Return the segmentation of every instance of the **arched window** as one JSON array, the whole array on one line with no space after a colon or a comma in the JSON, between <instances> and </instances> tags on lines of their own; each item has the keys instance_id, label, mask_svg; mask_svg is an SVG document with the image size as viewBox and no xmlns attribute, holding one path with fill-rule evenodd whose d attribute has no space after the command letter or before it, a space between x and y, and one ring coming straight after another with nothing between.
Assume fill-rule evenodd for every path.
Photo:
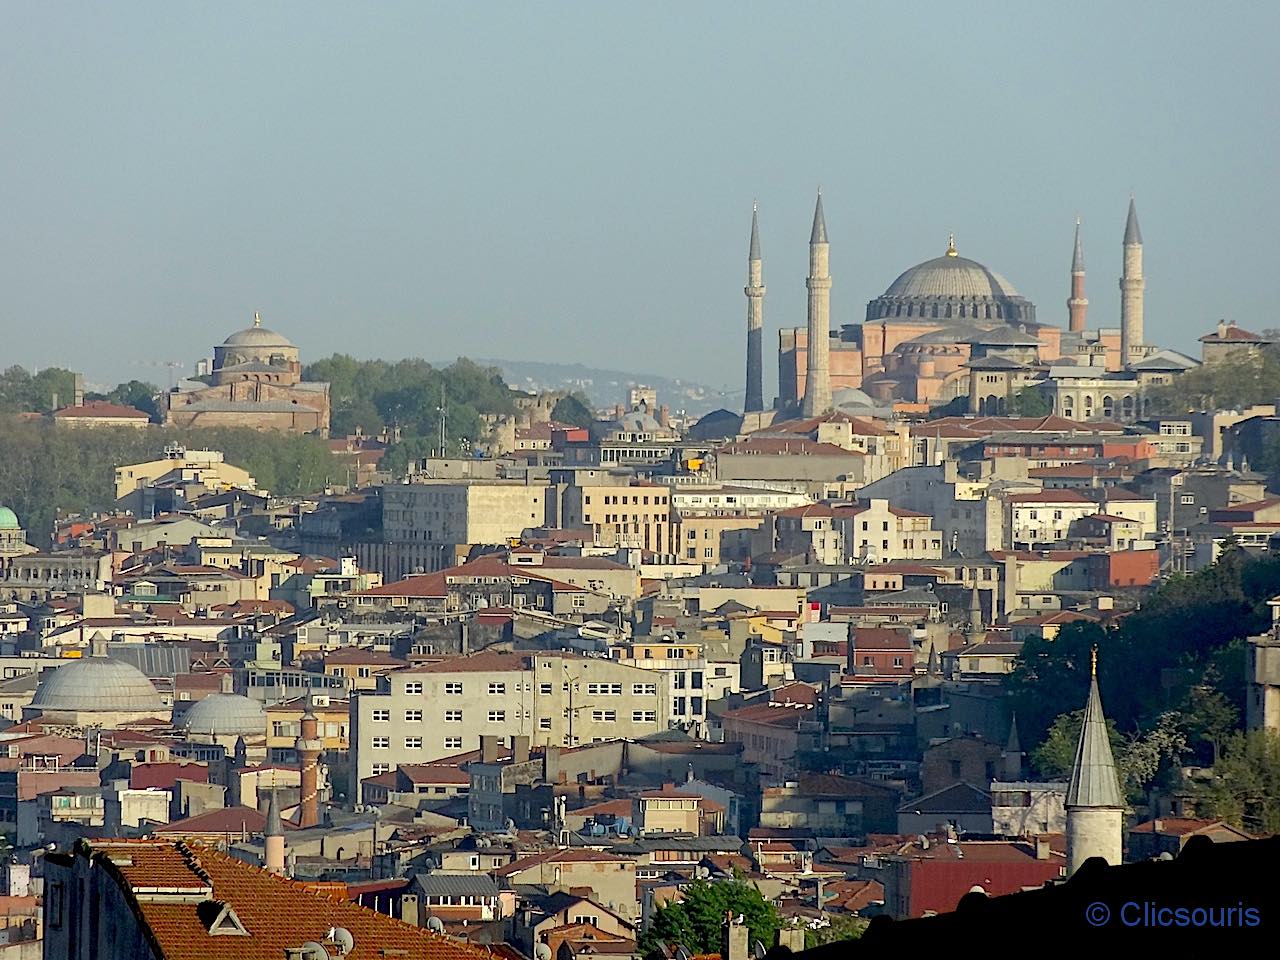
<instances>
[{"instance_id":1,"label":"arched window","mask_svg":"<svg viewBox=\"0 0 1280 960\"><path fill-rule=\"evenodd\" d=\"M1086 420L1091 419L1093 415L1094 404L1093 395L1086 395L1083 399L1083 415Z\"/></svg>"},{"instance_id":2,"label":"arched window","mask_svg":"<svg viewBox=\"0 0 1280 960\"><path fill-rule=\"evenodd\" d=\"M1104 418L1110 419L1115 415L1114 397L1107 395L1102 398L1102 414Z\"/></svg>"}]
</instances>

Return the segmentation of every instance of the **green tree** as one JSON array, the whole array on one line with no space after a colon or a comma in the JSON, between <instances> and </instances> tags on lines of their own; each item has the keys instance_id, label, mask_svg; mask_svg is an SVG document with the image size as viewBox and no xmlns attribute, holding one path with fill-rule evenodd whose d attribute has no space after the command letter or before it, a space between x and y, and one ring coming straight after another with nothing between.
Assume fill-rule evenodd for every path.
<instances>
[{"instance_id":1,"label":"green tree","mask_svg":"<svg viewBox=\"0 0 1280 960\"><path fill-rule=\"evenodd\" d=\"M684 888L682 901L668 903L656 911L648 929L641 937L640 948L647 958L659 957L661 944L681 943L694 954L719 952L723 922L727 913L743 916L752 940L757 940L768 947L775 942L780 922L776 905L763 897L755 887L740 879L715 882L697 879Z\"/></svg>"},{"instance_id":2,"label":"green tree","mask_svg":"<svg viewBox=\"0 0 1280 960\"><path fill-rule=\"evenodd\" d=\"M1052 406L1037 385L1027 385L1013 395L1009 407L1009 413L1029 417L1044 417L1052 413Z\"/></svg>"},{"instance_id":3,"label":"green tree","mask_svg":"<svg viewBox=\"0 0 1280 960\"><path fill-rule=\"evenodd\" d=\"M553 409L551 415L552 419L558 422L582 428L590 427L594 419L594 414L589 400L581 392L575 392L558 400Z\"/></svg>"},{"instance_id":4,"label":"green tree","mask_svg":"<svg viewBox=\"0 0 1280 960\"><path fill-rule=\"evenodd\" d=\"M1204 671L1203 682L1190 686L1181 708L1191 743L1207 745L1211 751L1210 764L1218 761L1223 743L1239 727L1240 711L1218 688L1219 679L1215 668L1211 665Z\"/></svg>"},{"instance_id":5,"label":"green tree","mask_svg":"<svg viewBox=\"0 0 1280 960\"><path fill-rule=\"evenodd\" d=\"M1212 768L1210 781L1196 787L1197 807L1205 816L1221 819L1237 827L1256 834L1269 835L1280 833L1280 736L1268 730L1255 730L1247 733L1237 732L1230 735L1223 744L1222 755Z\"/></svg>"}]
</instances>

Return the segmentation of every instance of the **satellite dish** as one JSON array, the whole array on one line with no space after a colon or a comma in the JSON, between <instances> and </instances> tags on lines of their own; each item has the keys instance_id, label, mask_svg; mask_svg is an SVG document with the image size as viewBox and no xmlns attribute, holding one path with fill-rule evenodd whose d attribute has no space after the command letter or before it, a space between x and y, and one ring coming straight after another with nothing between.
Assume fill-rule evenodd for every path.
<instances>
[{"instance_id":1,"label":"satellite dish","mask_svg":"<svg viewBox=\"0 0 1280 960\"><path fill-rule=\"evenodd\" d=\"M552 956L552 952L548 944L539 942L535 945L534 952L535 960L551 960Z\"/></svg>"},{"instance_id":2,"label":"satellite dish","mask_svg":"<svg viewBox=\"0 0 1280 960\"><path fill-rule=\"evenodd\" d=\"M303 960L330 960L328 950L321 944L315 941L306 941L301 946L301 951Z\"/></svg>"},{"instance_id":3,"label":"satellite dish","mask_svg":"<svg viewBox=\"0 0 1280 960\"><path fill-rule=\"evenodd\" d=\"M517 827L515 821L509 818L505 822L505 830L510 833L516 832Z\"/></svg>"},{"instance_id":4,"label":"satellite dish","mask_svg":"<svg viewBox=\"0 0 1280 960\"><path fill-rule=\"evenodd\" d=\"M350 953L354 948L354 939L350 931L342 927L332 927L328 933L328 939L334 942L338 949L339 956L343 957Z\"/></svg>"},{"instance_id":5,"label":"satellite dish","mask_svg":"<svg viewBox=\"0 0 1280 960\"><path fill-rule=\"evenodd\" d=\"M763 960L767 952L762 942L758 939L753 941L752 948L753 954L756 960Z\"/></svg>"},{"instance_id":6,"label":"satellite dish","mask_svg":"<svg viewBox=\"0 0 1280 960\"><path fill-rule=\"evenodd\" d=\"M692 960L692 956L688 950L682 945L678 945L675 952L677 960Z\"/></svg>"},{"instance_id":7,"label":"satellite dish","mask_svg":"<svg viewBox=\"0 0 1280 960\"><path fill-rule=\"evenodd\" d=\"M444 923L438 916L431 916L427 921L427 929L438 934L443 934L445 931Z\"/></svg>"}]
</instances>

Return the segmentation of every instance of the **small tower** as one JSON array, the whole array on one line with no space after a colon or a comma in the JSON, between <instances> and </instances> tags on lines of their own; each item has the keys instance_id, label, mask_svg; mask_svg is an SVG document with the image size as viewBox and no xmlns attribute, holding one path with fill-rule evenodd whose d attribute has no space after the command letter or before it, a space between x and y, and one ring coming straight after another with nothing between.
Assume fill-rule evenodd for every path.
<instances>
[{"instance_id":1,"label":"small tower","mask_svg":"<svg viewBox=\"0 0 1280 960\"><path fill-rule=\"evenodd\" d=\"M1120 787L1101 703L1097 679L1097 653L1095 648L1092 656L1090 689L1075 760L1065 801L1067 828L1067 871L1071 875L1088 859L1101 856L1110 866L1122 863L1123 818L1126 806Z\"/></svg>"},{"instance_id":2,"label":"small tower","mask_svg":"<svg viewBox=\"0 0 1280 960\"><path fill-rule=\"evenodd\" d=\"M1085 270L1082 246L1081 221L1077 218L1076 224L1074 250L1071 271L1070 294L1067 304L1069 312L1069 331L1075 333L1081 333L1087 329L1087 319L1088 301L1085 295Z\"/></svg>"},{"instance_id":3,"label":"small tower","mask_svg":"<svg viewBox=\"0 0 1280 960\"><path fill-rule=\"evenodd\" d=\"M323 745L318 736L318 722L313 710L312 697L308 696L300 726L300 735L295 743L300 765L300 802L298 818L298 825L304 828L319 825L318 786L318 767Z\"/></svg>"},{"instance_id":4,"label":"small tower","mask_svg":"<svg viewBox=\"0 0 1280 960\"><path fill-rule=\"evenodd\" d=\"M1123 273L1120 280L1121 300L1121 339L1122 365L1127 368L1134 360L1134 353L1143 343L1143 317L1145 281L1143 275L1143 241L1137 217L1135 200L1131 195L1123 243Z\"/></svg>"},{"instance_id":5,"label":"small tower","mask_svg":"<svg viewBox=\"0 0 1280 960\"><path fill-rule=\"evenodd\" d=\"M285 875L285 844L276 791L272 788L264 830L264 868L278 875Z\"/></svg>"},{"instance_id":6,"label":"small tower","mask_svg":"<svg viewBox=\"0 0 1280 960\"><path fill-rule=\"evenodd\" d=\"M1002 777L1005 782L1015 782L1022 779L1024 755L1021 747L1017 727L1016 714L1011 719L1010 730L1006 745L1002 753Z\"/></svg>"},{"instance_id":7,"label":"small tower","mask_svg":"<svg viewBox=\"0 0 1280 960\"><path fill-rule=\"evenodd\" d=\"M986 636L983 620L981 601L976 581L971 590L968 612L968 622L965 635L967 641L970 645L982 642Z\"/></svg>"},{"instance_id":8,"label":"small tower","mask_svg":"<svg viewBox=\"0 0 1280 960\"><path fill-rule=\"evenodd\" d=\"M764 410L762 377L763 361L763 301L766 290L762 280L762 262L758 226L758 207L753 203L753 209L748 260L748 283L743 289L748 301L747 328L746 387L744 413L759 412Z\"/></svg>"},{"instance_id":9,"label":"small tower","mask_svg":"<svg viewBox=\"0 0 1280 960\"><path fill-rule=\"evenodd\" d=\"M810 269L806 284L808 291L807 363L805 388L802 405L802 414L806 417L821 416L832 409L832 399L830 377L830 325L829 314L831 279L829 272L829 247L820 189L816 203L810 242Z\"/></svg>"}]
</instances>

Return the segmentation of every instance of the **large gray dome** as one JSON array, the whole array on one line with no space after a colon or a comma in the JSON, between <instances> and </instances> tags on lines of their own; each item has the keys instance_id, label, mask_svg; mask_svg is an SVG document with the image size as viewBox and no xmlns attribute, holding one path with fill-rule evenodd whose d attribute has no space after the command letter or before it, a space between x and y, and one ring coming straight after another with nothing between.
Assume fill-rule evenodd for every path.
<instances>
[{"instance_id":1,"label":"large gray dome","mask_svg":"<svg viewBox=\"0 0 1280 960\"><path fill-rule=\"evenodd\" d=\"M259 703L247 697L232 693L218 693L209 695L198 701L188 710L181 722L181 727L191 734L217 736L266 735L266 715Z\"/></svg>"},{"instance_id":2,"label":"large gray dome","mask_svg":"<svg viewBox=\"0 0 1280 960\"><path fill-rule=\"evenodd\" d=\"M1020 295L1009 281L983 264L958 255L952 242L944 255L913 266L901 274L882 295L868 303L866 320L871 322L885 320L986 322L1035 323L1035 309L1032 303Z\"/></svg>"},{"instance_id":3,"label":"large gray dome","mask_svg":"<svg viewBox=\"0 0 1280 960\"><path fill-rule=\"evenodd\" d=\"M224 340L223 346L280 347L295 348L294 344L282 335L268 328L262 326L260 316L255 314L254 323L248 327L233 333Z\"/></svg>"},{"instance_id":4,"label":"large gray dome","mask_svg":"<svg viewBox=\"0 0 1280 960\"><path fill-rule=\"evenodd\" d=\"M46 670L38 685L30 705L45 711L96 712L166 712L159 693L146 675L130 664L100 656L89 656L63 666Z\"/></svg>"}]
</instances>

